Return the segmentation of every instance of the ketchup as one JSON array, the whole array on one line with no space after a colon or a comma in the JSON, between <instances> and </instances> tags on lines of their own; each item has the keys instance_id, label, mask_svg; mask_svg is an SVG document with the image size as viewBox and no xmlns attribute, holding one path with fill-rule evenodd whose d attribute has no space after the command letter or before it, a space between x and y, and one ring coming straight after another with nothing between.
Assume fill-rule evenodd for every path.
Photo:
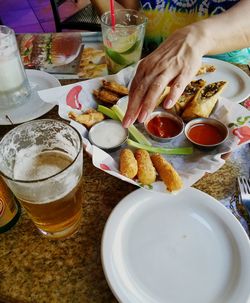
<instances>
[{"instance_id":1,"label":"ketchup","mask_svg":"<svg viewBox=\"0 0 250 303\"><path fill-rule=\"evenodd\" d=\"M189 138L196 143L204 145L211 145L220 143L224 138L219 129L215 126L210 124L202 123L198 123L194 125L189 129L188 134Z\"/></svg>"},{"instance_id":2,"label":"ketchup","mask_svg":"<svg viewBox=\"0 0 250 303\"><path fill-rule=\"evenodd\" d=\"M155 136L163 138L170 138L175 136L179 134L181 130L182 126L175 120L168 117L156 116L150 120L147 125L148 131Z\"/></svg>"}]
</instances>

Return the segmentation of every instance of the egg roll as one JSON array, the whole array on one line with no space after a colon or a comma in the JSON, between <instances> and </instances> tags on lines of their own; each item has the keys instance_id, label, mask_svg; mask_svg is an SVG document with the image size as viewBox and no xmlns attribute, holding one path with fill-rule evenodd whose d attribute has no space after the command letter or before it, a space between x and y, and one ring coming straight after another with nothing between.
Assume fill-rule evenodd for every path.
<instances>
[{"instance_id":1,"label":"egg roll","mask_svg":"<svg viewBox=\"0 0 250 303\"><path fill-rule=\"evenodd\" d=\"M218 97L221 93L225 87L227 83L226 81L219 81L207 85L197 93L197 94L191 102L187 104L182 115L182 119L186 122L191 120L195 118L202 117L206 118L209 117L216 103L217 103Z\"/></svg>"},{"instance_id":2,"label":"egg roll","mask_svg":"<svg viewBox=\"0 0 250 303\"><path fill-rule=\"evenodd\" d=\"M168 111L178 115L182 115L181 114L188 103L191 102L194 97L195 97L199 90L206 86L206 82L202 79L198 79L200 80L192 81L186 86L186 87L184 91L181 96L173 107L169 110Z\"/></svg>"}]
</instances>

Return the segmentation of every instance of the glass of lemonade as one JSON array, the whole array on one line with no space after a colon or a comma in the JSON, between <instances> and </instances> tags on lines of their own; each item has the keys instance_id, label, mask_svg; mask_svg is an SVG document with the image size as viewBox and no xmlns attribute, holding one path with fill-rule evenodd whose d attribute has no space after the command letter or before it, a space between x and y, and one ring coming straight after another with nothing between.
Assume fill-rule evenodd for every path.
<instances>
[{"instance_id":1,"label":"glass of lemonade","mask_svg":"<svg viewBox=\"0 0 250 303\"><path fill-rule=\"evenodd\" d=\"M64 238L69 236L78 230L80 224L82 213L82 194L81 181L83 165L83 160L82 139L78 132L71 126L59 121L48 119L31 121L18 126L5 135L0 143L0 172L8 185L14 193L25 209L32 220L43 235L53 239Z\"/></svg>"},{"instance_id":2,"label":"glass of lemonade","mask_svg":"<svg viewBox=\"0 0 250 303\"><path fill-rule=\"evenodd\" d=\"M16 39L14 31L10 28L5 26L0 26L0 109L7 109L18 106L22 104L26 101L28 101L28 97L31 92L29 84L27 77L20 55L17 45Z\"/></svg>"},{"instance_id":3,"label":"glass of lemonade","mask_svg":"<svg viewBox=\"0 0 250 303\"><path fill-rule=\"evenodd\" d=\"M144 37L145 34L146 18L143 14L135 10L127 9L119 9L115 11L115 19L116 23L114 28L112 27L111 18L111 12L109 11L105 13L101 16L101 22L103 41L106 60L109 73L113 74L128 66L136 63L140 60Z\"/></svg>"}]
</instances>

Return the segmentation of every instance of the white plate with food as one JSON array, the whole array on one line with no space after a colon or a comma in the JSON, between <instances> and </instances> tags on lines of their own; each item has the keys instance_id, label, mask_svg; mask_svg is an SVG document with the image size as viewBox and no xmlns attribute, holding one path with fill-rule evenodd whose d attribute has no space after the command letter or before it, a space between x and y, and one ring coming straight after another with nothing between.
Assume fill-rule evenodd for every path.
<instances>
[{"instance_id":1,"label":"white plate with food","mask_svg":"<svg viewBox=\"0 0 250 303\"><path fill-rule=\"evenodd\" d=\"M223 80L228 82L227 88L223 91L222 96L233 102L237 102L237 103L241 102L250 96L250 77L242 70L236 66L230 63L216 59L210 58L203 58L202 63L211 65L215 67L215 71L206 73L201 75L197 75L196 79L202 78L208 83L210 83Z\"/></svg>"},{"instance_id":2,"label":"white plate with food","mask_svg":"<svg viewBox=\"0 0 250 303\"><path fill-rule=\"evenodd\" d=\"M250 278L250 242L243 228L234 216L214 198L194 188L188 188L176 195L166 195L151 192L141 189L135 191L127 196L115 207L108 220L105 227L102 240L102 262L105 275L111 289L119 302L126 303L213 303L247 303L250 298L249 282Z\"/></svg>"},{"instance_id":3,"label":"white plate with food","mask_svg":"<svg viewBox=\"0 0 250 303\"><path fill-rule=\"evenodd\" d=\"M39 90L52 88L60 86L60 82L52 75L42 71L36 70L26 70L27 75L32 91L32 93L27 102L17 107L6 110L1 111L0 116L0 125L7 125L18 124L35 119L43 115L52 109L56 104L47 103L42 100L38 95L37 91Z\"/></svg>"}]
</instances>

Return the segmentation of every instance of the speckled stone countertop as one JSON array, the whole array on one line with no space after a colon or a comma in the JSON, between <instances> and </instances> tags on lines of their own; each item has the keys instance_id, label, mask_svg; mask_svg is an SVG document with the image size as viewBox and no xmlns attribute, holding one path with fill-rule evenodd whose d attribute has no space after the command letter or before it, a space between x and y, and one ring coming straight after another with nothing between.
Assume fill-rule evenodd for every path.
<instances>
[{"instance_id":1,"label":"speckled stone countertop","mask_svg":"<svg viewBox=\"0 0 250 303\"><path fill-rule=\"evenodd\" d=\"M136 188L134 186L117 179L97 169L93 166L89 157L84 153L84 175L82 185L84 194L83 209L83 217L79 232L66 240L56 241L48 240L39 234L31 221L23 210L17 224L7 232L0 235L0 302L25 303L106 303L118 302L110 291L102 270L100 253L102 232L108 217L115 205L125 196ZM213 174L206 175L193 186L209 194L230 207L230 200L235 191L235 178L241 173L249 175L250 155L248 145L231 155L222 168ZM57 106L42 118L58 118ZM11 128L0 126L0 138ZM243 223L247 229L247 224Z\"/></svg>"}]
</instances>

